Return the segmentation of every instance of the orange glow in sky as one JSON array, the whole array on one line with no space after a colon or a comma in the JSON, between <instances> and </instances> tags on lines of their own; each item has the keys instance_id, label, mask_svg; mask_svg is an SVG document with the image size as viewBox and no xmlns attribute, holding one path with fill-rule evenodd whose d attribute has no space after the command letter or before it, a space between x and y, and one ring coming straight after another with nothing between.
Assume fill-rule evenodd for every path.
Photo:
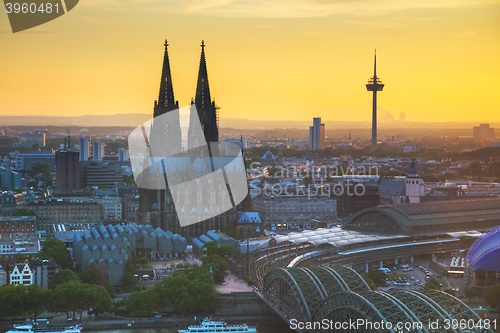
<instances>
[{"instance_id":1,"label":"orange glow in sky","mask_svg":"<svg viewBox=\"0 0 500 333\"><path fill-rule=\"evenodd\" d=\"M377 73L386 87L379 97L379 106L391 112L397 120L400 112L406 112L406 121L500 121L500 1L478 0L422 0L418 1L384 0L82 0L74 10L56 20L26 31L12 34L3 5L0 14L0 115L70 115L140 113L152 114L154 102L158 94L165 38L168 40L175 95L181 106L188 105L195 92L201 40L205 39L208 70L212 96L221 108L220 117L228 118L308 120L315 116L328 120L370 121L372 95L364 87L373 72L373 50L377 49Z\"/></svg>"}]
</instances>

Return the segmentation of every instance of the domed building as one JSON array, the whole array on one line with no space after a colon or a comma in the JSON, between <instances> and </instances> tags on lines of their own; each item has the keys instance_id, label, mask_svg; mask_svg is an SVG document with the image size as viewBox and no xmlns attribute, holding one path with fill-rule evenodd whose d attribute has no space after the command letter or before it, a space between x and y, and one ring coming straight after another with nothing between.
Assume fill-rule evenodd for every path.
<instances>
[{"instance_id":1,"label":"domed building","mask_svg":"<svg viewBox=\"0 0 500 333\"><path fill-rule=\"evenodd\" d=\"M471 287L484 287L486 288L493 284L500 284L500 226L497 226L484 233L483 235L476 240L470 249L467 258L466 279L465 284L469 283Z\"/></svg>"}]
</instances>

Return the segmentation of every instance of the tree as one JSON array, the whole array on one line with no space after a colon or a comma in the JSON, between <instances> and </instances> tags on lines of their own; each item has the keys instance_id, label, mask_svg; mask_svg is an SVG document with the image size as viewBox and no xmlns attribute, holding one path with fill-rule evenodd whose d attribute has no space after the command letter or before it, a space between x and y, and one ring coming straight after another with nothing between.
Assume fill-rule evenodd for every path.
<instances>
[{"instance_id":1,"label":"tree","mask_svg":"<svg viewBox=\"0 0 500 333\"><path fill-rule=\"evenodd\" d=\"M24 285L6 284L0 288L0 319L12 317L13 319L17 316L23 315L25 311L25 304L26 298L25 287Z\"/></svg>"},{"instance_id":2,"label":"tree","mask_svg":"<svg viewBox=\"0 0 500 333\"><path fill-rule=\"evenodd\" d=\"M237 231L234 225L235 224L228 222L230 223L227 223L223 231L226 235L232 238L237 239L238 236Z\"/></svg>"},{"instance_id":3,"label":"tree","mask_svg":"<svg viewBox=\"0 0 500 333\"><path fill-rule=\"evenodd\" d=\"M500 309L500 284L495 284L497 285L490 285L488 289L483 292L483 297L486 302L490 308L495 308Z\"/></svg>"},{"instance_id":4,"label":"tree","mask_svg":"<svg viewBox=\"0 0 500 333\"><path fill-rule=\"evenodd\" d=\"M45 241L42 250L38 254L39 258L48 260L54 258L57 265L64 269L73 269L73 261L70 255L69 251L63 242L55 238L50 238Z\"/></svg>"},{"instance_id":5,"label":"tree","mask_svg":"<svg viewBox=\"0 0 500 333\"><path fill-rule=\"evenodd\" d=\"M84 285L78 281L73 280L59 285L55 287L52 299L49 308L51 312L62 312L71 313L75 316L77 311L83 311L86 307L85 300L86 294L85 296Z\"/></svg>"},{"instance_id":6,"label":"tree","mask_svg":"<svg viewBox=\"0 0 500 333\"><path fill-rule=\"evenodd\" d=\"M224 257L226 255L230 257L231 256L234 254L234 250L232 246L228 244L222 244L220 248L218 249L217 253L220 257Z\"/></svg>"},{"instance_id":7,"label":"tree","mask_svg":"<svg viewBox=\"0 0 500 333\"><path fill-rule=\"evenodd\" d=\"M134 260L135 263L138 264L147 264L148 260L148 258L144 257L135 257Z\"/></svg>"},{"instance_id":8,"label":"tree","mask_svg":"<svg viewBox=\"0 0 500 333\"><path fill-rule=\"evenodd\" d=\"M98 314L112 309L112 300L108 292L104 287L100 286L85 284L75 281L70 281L59 285L55 288L50 306L50 310L56 312L72 312L75 317L76 312L81 312L85 310L93 309L92 314L98 315Z\"/></svg>"},{"instance_id":9,"label":"tree","mask_svg":"<svg viewBox=\"0 0 500 333\"><path fill-rule=\"evenodd\" d=\"M99 271L93 267L89 265L87 265L80 274L79 276L82 283L91 284L95 285L98 284L101 278Z\"/></svg>"},{"instance_id":10,"label":"tree","mask_svg":"<svg viewBox=\"0 0 500 333\"><path fill-rule=\"evenodd\" d=\"M222 283L224 282L224 278L225 276L218 267L214 266L212 266L212 275L215 283Z\"/></svg>"},{"instance_id":11,"label":"tree","mask_svg":"<svg viewBox=\"0 0 500 333\"><path fill-rule=\"evenodd\" d=\"M145 314L150 314L157 306L156 301L155 303L156 298L152 294L151 290L147 291L134 291L126 301L125 306L128 313L132 315Z\"/></svg>"},{"instance_id":12,"label":"tree","mask_svg":"<svg viewBox=\"0 0 500 333\"><path fill-rule=\"evenodd\" d=\"M436 279L432 277L426 282L425 286L424 284L424 289L429 290L433 289L434 290L439 290L441 289L440 284L440 282Z\"/></svg>"},{"instance_id":13,"label":"tree","mask_svg":"<svg viewBox=\"0 0 500 333\"><path fill-rule=\"evenodd\" d=\"M472 176L481 176L483 172L482 170L482 166L481 164L477 162L473 162L467 167L466 171L465 171L467 175Z\"/></svg>"},{"instance_id":14,"label":"tree","mask_svg":"<svg viewBox=\"0 0 500 333\"><path fill-rule=\"evenodd\" d=\"M218 253L220 245L215 241L209 241L204 244L204 248L205 246L207 250L207 255L216 254Z\"/></svg>"},{"instance_id":15,"label":"tree","mask_svg":"<svg viewBox=\"0 0 500 333\"><path fill-rule=\"evenodd\" d=\"M484 297L483 296L483 294L484 290L480 288L476 288L474 289L475 295L475 297L480 298Z\"/></svg>"},{"instance_id":16,"label":"tree","mask_svg":"<svg viewBox=\"0 0 500 333\"><path fill-rule=\"evenodd\" d=\"M371 279L377 286L381 286L385 285L385 280L387 276L387 275L384 271L376 269L374 270L370 270L367 275L367 277Z\"/></svg>"},{"instance_id":17,"label":"tree","mask_svg":"<svg viewBox=\"0 0 500 333\"><path fill-rule=\"evenodd\" d=\"M476 293L473 288L469 288L465 289L465 295L469 300L470 302L471 298L475 297Z\"/></svg>"},{"instance_id":18,"label":"tree","mask_svg":"<svg viewBox=\"0 0 500 333\"><path fill-rule=\"evenodd\" d=\"M224 259L218 255L214 254L207 256L207 261L213 266L217 267L219 270L224 271L228 270L229 268L229 266L225 260L224 262Z\"/></svg>"},{"instance_id":19,"label":"tree","mask_svg":"<svg viewBox=\"0 0 500 333\"><path fill-rule=\"evenodd\" d=\"M188 270L177 271L171 276L164 279L161 283L156 285L148 291L156 305L156 309L160 311L166 308L170 308L177 313L196 313L201 311L206 312L213 310L217 307L219 300L219 294L213 289L214 280L208 271L209 267L193 267ZM219 270L214 269L214 272Z\"/></svg>"},{"instance_id":20,"label":"tree","mask_svg":"<svg viewBox=\"0 0 500 333\"><path fill-rule=\"evenodd\" d=\"M62 269L55 273L49 283L49 289L55 289L57 285L59 285L67 282L72 281L80 282L80 278L78 276L75 272L69 269Z\"/></svg>"},{"instance_id":21,"label":"tree","mask_svg":"<svg viewBox=\"0 0 500 333\"><path fill-rule=\"evenodd\" d=\"M84 293L85 301L84 306L86 310L91 309L93 310L88 314L94 314L96 317L100 314L111 310L113 306L113 303L110 295L106 289L102 286L84 284Z\"/></svg>"},{"instance_id":22,"label":"tree","mask_svg":"<svg viewBox=\"0 0 500 333\"><path fill-rule=\"evenodd\" d=\"M25 307L27 313L33 316L34 321L36 321L38 316L39 315L44 312L47 306L47 300L50 299L51 291L44 288L37 284L32 284L25 287L26 292Z\"/></svg>"},{"instance_id":23,"label":"tree","mask_svg":"<svg viewBox=\"0 0 500 333\"><path fill-rule=\"evenodd\" d=\"M370 278L366 276L362 276L362 277L368 285L369 286L371 290L377 290L377 286L374 283Z\"/></svg>"},{"instance_id":24,"label":"tree","mask_svg":"<svg viewBox=\"0 0 500 333\"><path fill-rule=\"evenodd\" d=\"M134 176L133 174L129 175L123 175L123 179L126 184L129 185L136 185L135 181Z\"/></svg>"},{"instance_id":25,"label":"tree","mask_svg":"<svg viewBox=\"0 0 500 333\"><path fill-rule=\"evenodd\" d=\"M203 312L207 312L211 310L218 304L219 300L219 294L214 291L213 285L206 281L193 281L189 284L191 297L193 298L194 304L197 309L195 309Z\"/></svg>"},{"instance_id":26,"label":"tree","mask_svg":"<svg viewBox=\"0 0 500 333\"><path fill-rule=\"evenodd\" d=\"M132 289L133 287L138 284L138 282L136 278L133 273L127 272L123 275L122 280L122 287L127 291L133 290Z\"/></svg>"},{"instance_id":27,"label":"tree","mask_svg":"<svg viewBox=\"0 0 500 333\"><path fill-rule=\"evenodd\" d=\"M32 177L41 173L46 175L50 175L51 172L50 167L48 164L41 162L36 162L32 167L30 173L30 174Z\"/></svg>"},{"instance_id":28,"label":"tree","mask_svg":"<svg viewBox=\"0 0 500 333\"><path fill-rule=\"evenodd\" d=\"M110 283L106 280L103 285L103 286L108 292L111 298L113 299L117 296L116 295L115 287L109 284Z\"/></svg>"},{"instance_id":29,"label":"tree","mask_svg":"<svg viewBox=\"0 0 500 333\"><path fill-rule=\"evenodd\" d=\"M18 253L14 255L14 260L18 263L22 263L26 261L27 259L28 261L32 258L33 254L26 254Z\"/></svg>"}]
</instances>

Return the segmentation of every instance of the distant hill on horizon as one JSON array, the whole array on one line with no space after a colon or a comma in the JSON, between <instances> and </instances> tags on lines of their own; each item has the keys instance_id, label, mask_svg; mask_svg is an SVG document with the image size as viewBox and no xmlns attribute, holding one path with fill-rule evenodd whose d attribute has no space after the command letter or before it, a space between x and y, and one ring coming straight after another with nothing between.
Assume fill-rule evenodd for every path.
<instances>
[{"instance_id":1,"label":"distant hill on horizon","mask_svg":"<svg viewBox=\"0 0 500 333\"><path fill-rule=\"evenodd\" d=\"M88 127L101 126L105 127L116 126L135 127L151 119L151 114L144 114L132 113L130 114L100 115L68 116L0 116L0 126L66 126L90 126ZM223 128L246 129L290 129L294 128L301 129L308 129L312 124L312 118L310 121L294 120L253 120L242 118L221 118L219 126ZM416 129L421 128L432 129L444 128L448 129L471 128L478 125L482 122L409 122L391 121L389 122L379 122L379 128L407 128ZM366 129L371 128L371 121L324 121L326 129ZM500 128L500 123L491 122L490 126L496 128Z\"/></svg>"}]
</instances>

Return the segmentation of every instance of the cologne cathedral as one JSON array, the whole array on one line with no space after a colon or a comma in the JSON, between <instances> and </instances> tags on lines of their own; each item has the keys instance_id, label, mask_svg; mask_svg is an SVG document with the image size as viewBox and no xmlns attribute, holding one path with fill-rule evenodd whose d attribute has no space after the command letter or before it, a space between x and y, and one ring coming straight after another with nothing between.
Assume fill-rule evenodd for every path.
<instances>
[{"instance_id":1,"label":"cologne cathedral","mask_svg":"<svg viewBox=\"0 0 500 333\"><path fill-rule=\"evenodd\" d=\"M182 214L183 207L177 207L177 212L171 191L173 187L169 180L165 189L140 188L139 224L150 224L155 228L159 227L181 235L186 238L194 238L210 230L223 230L227 223L235 223L238 218L236 207L233 202L232 208L204 221L181 227L178 214ZM191 120L188 132L188 153L175 155L178 160L199 158L204 159L204 149L199 148L198 138L207 143L209 148L219 141L218 128L218 108L211 98L205 56L205 45L202 40L201 49L201 55L195 96L191 103L197 107L191 109L196 110L201 127L191 126L195 117L192 111L190 116ZM167 40L166 40L159 95L158 99L155 103L150 135L150 141L164 142L165 156L174 156L168 152L181 152L182 137L179 116L179 103L175 100L169 60ZM155 129L154 119L168 113L168 122ZM203 197L210 196L210 193L200 193L194 197ZM215 205L219 205L221 198L212 198ZM209 151L209 156L217 156L218 151ZM168 129L168 140L165 134L166 128ZM221 208L226 203L220 202ZM194 133L198 129L201 133Z\"/></svg>"}]
</instances>

